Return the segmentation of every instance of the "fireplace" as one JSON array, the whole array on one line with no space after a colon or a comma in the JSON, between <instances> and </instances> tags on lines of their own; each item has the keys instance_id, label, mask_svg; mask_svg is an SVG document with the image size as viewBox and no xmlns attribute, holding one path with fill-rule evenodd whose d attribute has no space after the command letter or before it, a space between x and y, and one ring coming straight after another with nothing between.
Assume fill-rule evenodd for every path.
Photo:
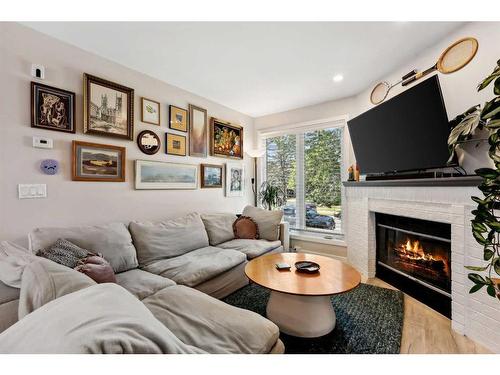
<instances>
[{"instance_id":1,"label":"fireplace","mask_svg":"<svg viewBox=\"0 0 500 375\"><path fill-rule=\"evenodd\" d=\"M451 313L451 224L376 213L376 240L377 244L376 259L376 276L433 308L450 318Z\"/></svg>"}]
</instances>

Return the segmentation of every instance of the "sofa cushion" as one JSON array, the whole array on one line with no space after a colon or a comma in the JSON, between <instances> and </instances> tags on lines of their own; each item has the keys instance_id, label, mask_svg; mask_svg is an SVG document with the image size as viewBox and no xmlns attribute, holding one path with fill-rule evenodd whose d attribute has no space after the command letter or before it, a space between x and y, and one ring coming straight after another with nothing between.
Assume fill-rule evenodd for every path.
<instances>
[{"instance_id":1,"label":"sofa cushion","mask_svg":"<svg viewBox=\"0 0 500 375\"><path fill-rule=\"evenodd\" d=\"M28 250L11 242L3 241L0 244L0 281L6 285L15 288L21 288L22 274L26 265L38 258Z\"/></svg>"},{"instance_id":2,"label":"sofa cushion","mask_svg":"<svg viewBox=\"0 0 500 375\"><path fill-rule=\"evenodd\" d=\"M145 354L160 353L205 353L200 349L184 344L165 325L158 321L144 305L117 284L98 284L52 301L10 327L0 335L0 353L53 354L118 354L125 353L129 354L140 353Z\"/></svg>"},{"instance_id":3,"label":"sofa cushion","mask_svg":"<svg viewBox=\"0 0 500 375\"><path fill-rule=\"evenodd\" d=\"M22 280L19 301L19 307L18 314L20 319L30 313L55 299L65 295L96 284L91 278L79 272L44 258L38 258L37 260L30 263L25 267L22 276Z\"/></svg>"},{"instance_id":4,"label":"sofa cushion","mask_svg":"<svg viewBox=\"0 0 500 375\"><path fill-rule=\"evenodd\" d=\"M179 256L196 249L208 246L209 242L206 230L199 214L193 213L177 219L159 222L146 222L142 223L136 222L130 222L129 227L134 243L137 249L137 254L140 265L146 265L152 262L163 259L167 259Z\"/></svg>"},{"instance_id":5,"label":"sofa cushion","mask_svg":"<svg viewBox=\"0 0 500 375\"><path fill-rule=\"evenodd\" d=\"M20 290L19 288L14 288L7 285L1 282L0 283L0 305L9 302L16 300L19 298Z\"/></svg>"},{"instance_id":6,"label":"sofa cushion","mask_svg":"<svg viewBox=\"0 0 500 375\"><path fill-rule=\"evenodd\" d=\"M225 249L230 249L245 253L248 259L252 259L275 249L279 248L281 245L281 241L254 240L243 239L237 239L220 244L219 247Z\"/></svg>"},{"instance_id":7,"label":"sofa cushion","mask_svg":"<svg viewBox=\"0 0 500 375\"><path fill-rule=\"evenodd\" d=\"M168 278L179 284L185 285L193 287L218 275L246 261L246 257L243 253L232 250L226 250L215 247L204 247L174 258L161 260L151 263L141 269Z\"/></svg>"},{"instance_id":8,"label":"sofa cushion","mask_svg":"<svg viewBox=\"0 0 500 375\"><path fill-rule=\"evenodd\" d=\"M37 228L30 233L30 249L35 253L40 250L48 247L54 243L60 238L64 238L82 248L97 253L101 253L105 259L109 261L115 272L121 272L138 267L136 250L132 242L131 236L126 226L122 223L111 223L97 226L83 226L63 228Z\"/></svg>"},{"instance_id":9,"label":"sofa cushion","mask_svg":"<svg viewBox=\"0 0 500 375\"><path fill-rule=\"evenodd\" d=\"M194 289L179 285L164 289L142 301L159 321L171 330L183 343L198 347L209 353L268 353L278 340L279 330L275 324L256 313L229 305Z\"/></svg>"},{"instance_id":10,"label":"sofa cushion","mask_svg":"<svg viewBox=\"0 0 500 375\"><path fill-rule=\"evenodd\" d=\"M248 216L252 218L257 224L259 231L259 238L271 241L279 240L279 233L280 223L282 219L283 215L283 211L279 210L267 210L255 207L248 205L244 209L241 216Z\"/></svg>"},{"instance_id":11,"label":"sofa cushion","mask_svg":"<svg viewBox=\"0 0 500 375\"><path fill-rule=\"evenodd\" d=\"M201 217L202 219L209 238L209 242L211 246L216 246L221 243L234 239L233 224L237 218L236 215L229 213L216 213L212 214L202 214Z\"/></svg>"},{"instance_id":12,"label":"sofa cushion","mask_svg":"<svg viewBox=\"0 0 500 375\"><path fill-rule=\"evenodd\" d=\"M166 287L176 285L175 282L167 278L160 276L139 269L135 269L116 274L117 283L139 299L141 300L149 296Z\"/></svg>"}]
</instances>

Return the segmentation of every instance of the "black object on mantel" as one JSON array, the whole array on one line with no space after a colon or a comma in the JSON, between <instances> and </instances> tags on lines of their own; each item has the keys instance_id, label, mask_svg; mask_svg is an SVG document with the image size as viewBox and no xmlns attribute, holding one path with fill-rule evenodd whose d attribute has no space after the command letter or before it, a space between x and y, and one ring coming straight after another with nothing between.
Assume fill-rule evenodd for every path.
<instances>
[{"instance_id":1,"label":"black object on mantel","mask_svg":"<svg viewBox=\"0 0 500 375\"><path fill-rule=\"evenodd\" d=\"M449 172L436 171L432 172L426 172L404 173L397 173L389 174L391 173L380 174L366 175L366 181L383 180L392 180L415 179L424 178L428 179L433 178L450 178L461 177L464 175L459 173L453 172Z\"/></svg>"},{"instance_id":2,"label":"black object on mantel","mask_svg":"<svg viewBox=\"0 0 500 375\"><path fill-rule=\"evenodd\" d=\"M469 176L453 177L427 178L409 179L381 180L375 180L355 182L346 181L342 182L345 187L366 187L373 186L377 187L390 186L398 187L415 186L429 186L427 187L436 186L478 186L482 181L482 177L475 175L467 175Z\"/></svg>"}]
</instances>

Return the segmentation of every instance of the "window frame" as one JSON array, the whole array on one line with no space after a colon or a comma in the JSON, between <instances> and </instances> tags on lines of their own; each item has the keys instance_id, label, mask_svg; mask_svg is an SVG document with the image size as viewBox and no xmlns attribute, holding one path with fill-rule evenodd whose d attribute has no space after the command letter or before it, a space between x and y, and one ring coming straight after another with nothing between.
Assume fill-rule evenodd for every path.
<instances>
[{"instance_id":1,"label":"window frame","mask_svg":"<svg viewBox=\"0 0 500 375\"><path fill-rule=\"evenodd\" d=\"M257 143L260 148L266 149L266 139L291 134L297 134L297 148L302 145L302 156L296 160L298 167L300 161L304 175L304 151L303 142L305 133L315 131L333 128L342 128L341 157L341 181L347 180L347 172L348 166L354 164L354 156L347 127L348 115L339 116L305 122L286 125L277 126L270 128L264 128L257 131ZM310 233L318 235L323 234L329 236L343 237L346 231L345 228L347 220L345 202L345 188L341 184L341 193L342 223L340 233L341 234L329 231L320 231L304 227L297 230L298 233ZM265 155L258 160L258 181L266 181L267 149ZM300 220L305 220L305 209L300 209L297 204L298 212L304 217ZM302 182L302 191L304 191L304 179L302 175L302 181L296 181L296 183ZM297 197L297 203L300 197Z\"/></svg>"}]
</instances>

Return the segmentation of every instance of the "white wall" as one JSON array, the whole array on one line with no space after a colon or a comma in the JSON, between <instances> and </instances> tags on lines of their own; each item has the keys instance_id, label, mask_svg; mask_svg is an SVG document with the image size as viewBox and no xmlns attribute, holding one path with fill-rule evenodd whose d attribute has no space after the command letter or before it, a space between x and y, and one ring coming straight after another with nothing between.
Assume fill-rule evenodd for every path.
<instances>
[{"instance_id":1,"label":"white wall","mask_svg":"<svg viewBox=\"0 0 500 375\"><path fill-rule=\"evenodd\" d=\"M0 240L12 240L26 245L26 233L36 226L47 226L101 223L116 220L125 221L135 219L157 219L171 217L194 211L240 212L245 205L254 201L249 180L252 169L252 161L245 157L247 172L245 198L225 198L223 189L171 190L134 190L134 160L139 159L197 164L203 163L224 164L228 159L211 157L207 158L179 157L165 154L164 144L169 104L187 108L189 103L208 109L208 115L243 125L246 150L252 148L253 119L245 115L92 54L17 24L11 23L0 23L0 146ZM135 134L144 129L150 129L158 134L163 144L159 153L153 156L144 155L138 148L135 141L125 141L113 138L83 135L83 119L82 76L84 72L99 76L135 89ZM73 134L30 128L30 71L32 62L46 66L46 79L42 83L76 92L76 119L77 133ZM81 182L71 181L71 140L79 140L127 147L126 183ZM161 127L140 123L140 100L142 96L161 102ZM48 188L48 199L18 200L17 195L17 183L46 183ZM60 162L61 172L54 176L43 175L39 170L40 160L52 158ZM35 149L31 146L33 135L54 138L54 150Z\"/></svg>"},{"instance_id":2,"label":"white wall","mask_svg":"<svg viewBox=\"0 0 500 375\"><path fill-rule=\"evenodd\" d=\"M423 70L433 65L437 60L442 51L451 43L461 38L468 36L476 37L479 42L479 50L473 61L463 69L455 73L447 75L438 73L440 80L449 120L476 104L483 103L493 96L491 87L479 93L476 90L476 84L492 71L497 61L500 57L500 23L475 22L467 24L462 28L451 34L433 47L425 50L389 76L380 78L391 83L397 82L401 76L413 69ZM255 130L285 125L331 117L346 114L352 118L373 107L368 98L373 87L378 82L373 82L361 93L353 97L337 101L332 101L280 113L260 117L255 119ZM490 161L486 153L488 144L482 143L477 149L475 143L471 143L466 148L465 155L461 155L462 165L470 172L481 166L490 165ZM389 94L388 99L400 93L409 87L396 86ZM345 77L344 82L348 82L349 77ZM374 60L373 64L382 63Z\"/></svg>"}]
</instances>

